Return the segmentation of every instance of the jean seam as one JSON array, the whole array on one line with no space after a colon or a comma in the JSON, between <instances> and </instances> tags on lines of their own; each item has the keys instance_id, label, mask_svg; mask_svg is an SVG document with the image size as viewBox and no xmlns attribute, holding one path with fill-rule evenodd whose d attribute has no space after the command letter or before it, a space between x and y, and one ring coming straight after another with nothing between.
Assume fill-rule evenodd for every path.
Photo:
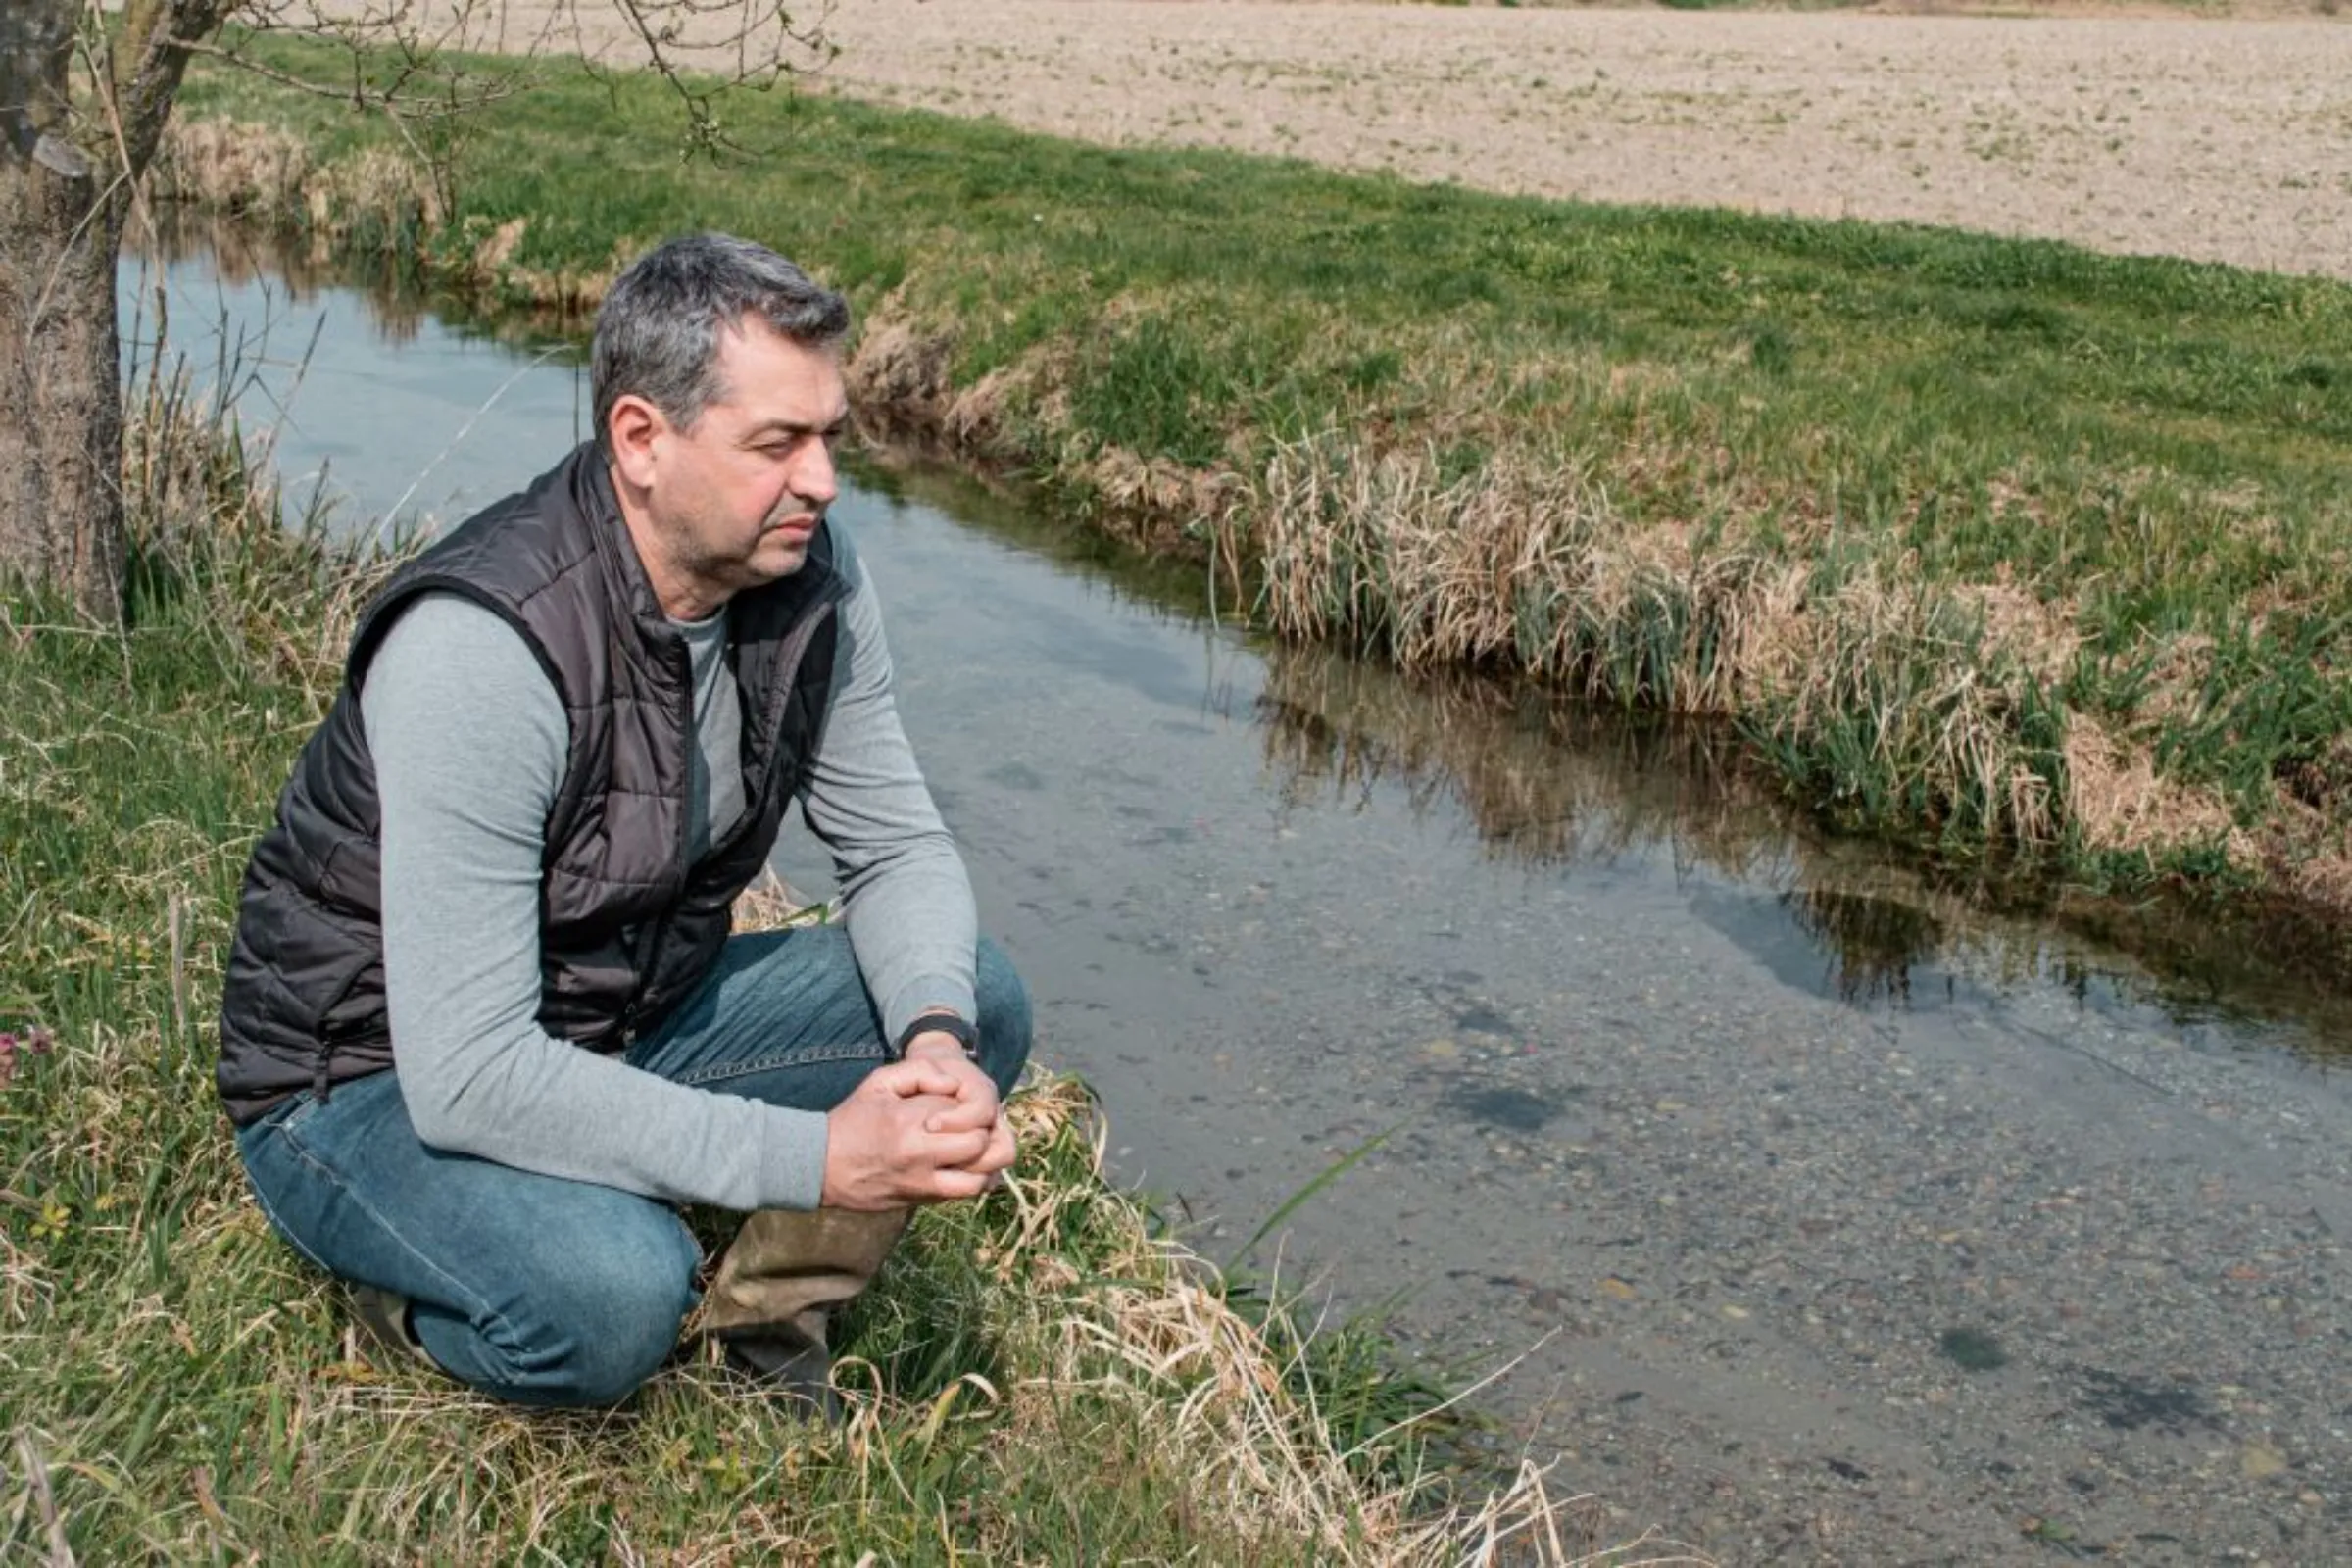
<instances>
[{"instance_id":1,"label":"jean seam","mask_svg":"<svg viewBox=\"0 0 2352 1568\"><path fill-rule=\"evenodd\" d=\"M307 1246L281 1218L258 1181L252 1179L248 1160L248 1185L254 1196L258 1206L274 1231L300 1255L313 1265L331 1277L337 1272Z\"/></svg>"},{"instance_id":2,"label":"jean seam","mask_svg":"<svg viewBox=\"0 0 2352 1568\"><path fill-rule=\"evenodd\" d=\"M877 1046L866 1044L843 1044L839 1045L802 1047L782 1054L747 1062L728 1062L698 1069L675 1080L682 1085L698 1086L789 1067L866 1059L882 1060L884 1054Z\"/></svg>"},{"instance_id":3,"label":"jean seam","mask_svg":"<svg viewBox=\"0 0 2352 1568\"><path fill-rule=\"evenodd\" d=\"M412 1241L367 1200L363 1194L332 1165L313 1154L299 1140L280 1131L299 1159L336 1187L366 1216L432 1274L448 1284L454 1298L466 1303L465 1310L478 1322L493 1324L517 1353L527 1354L522 1338L513 1323L477 1293L469 1289Z\"/></svg>"}]
</instances>

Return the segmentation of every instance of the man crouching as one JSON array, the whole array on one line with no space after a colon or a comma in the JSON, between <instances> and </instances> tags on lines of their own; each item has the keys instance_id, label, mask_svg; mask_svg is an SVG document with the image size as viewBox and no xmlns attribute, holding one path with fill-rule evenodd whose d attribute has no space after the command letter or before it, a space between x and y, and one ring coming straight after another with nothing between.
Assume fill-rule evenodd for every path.
<instances>
[{"instance_id":1,"label":"man crouching","mask_svg":"<svg viewBox=\"0 0 2352 1568\"><path fill-rule=\"evenodd\" d=\"M1030 1050L1030 1009L1018 977L977 931L969 883L901 730L875 596L847 539L826 518L848 408L841 367L848 304L762 246L710 234L659 247L617 279L596 319L592 368L595 436L523 490L476 515L400 570L361 620L334 707L305 747L248 868L227 977L218 1079L254 1190L273 1225L313 1262L352 1283L362 1322L481 1391L531 1405L598 1405L621 1399L663 1363L695 1299L698 1248L672 1204L704 1202L752 1214L714 1278L702 1321L743 1367L822 1397L827 1311L864 1286L915 1204L975 1197L1015 1154L1002 1105ZM838 867L846 917L839 925L732 937L729 906L765 865L793 799Z\"/></svg>"}]
</instances>

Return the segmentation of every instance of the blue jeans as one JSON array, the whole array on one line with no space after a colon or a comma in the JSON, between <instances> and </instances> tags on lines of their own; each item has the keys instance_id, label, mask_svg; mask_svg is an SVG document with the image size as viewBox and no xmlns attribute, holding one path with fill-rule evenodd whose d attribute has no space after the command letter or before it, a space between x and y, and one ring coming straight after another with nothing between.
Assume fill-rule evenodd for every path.
<instances>
[{"instance_id":1,"label":"blue jeans","mask_svg":"<svg viewBox=\"0 0 2352 1568\"><path fill-rule=\"evenodd\" d=\"M699 1249L679 1215L664 1202L609 1187L549 1176L425 1147L415 1134L393 1070L338 1086L323 1102L305 1091L238 1133L239 1148L263 1211L295 1248L322 1270L409 1298L414 1331L435 1362L465 1383L513 1401L543 1405L600 1405L621 1400L665 1360L694 1299ZM881 1026L840 926L736 936L697 994L627 1054L631 1064L674 1080L797 1108L828 1111L887 1058ZM976 977L982 1067L1007 1093L1029 1054L1032 1014L1021 981L994 943L980 943Z\"/></svg>"}]
</instances>

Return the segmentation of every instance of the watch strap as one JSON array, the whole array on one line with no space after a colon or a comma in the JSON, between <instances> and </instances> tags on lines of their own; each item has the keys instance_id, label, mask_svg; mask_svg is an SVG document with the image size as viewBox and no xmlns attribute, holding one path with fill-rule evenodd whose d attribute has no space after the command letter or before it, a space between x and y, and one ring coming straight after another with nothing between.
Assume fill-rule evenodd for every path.
<instances>
[{"instance_id":1,"label":"watch strap","mask_svg":"<svg viewBox=\"0 0 2352 1568\"><path fill-rule=\"evenodd\" d=\"M900 1033L893 1046L893 1055L903 1060L910 1044L924 1034L944 1033L956 1040L966 1058L975 1062L979 1061L979 1045L976 1031L971 1023L954 1013L936 1012L918 1015Z\"/></svg>"}]
</instances>

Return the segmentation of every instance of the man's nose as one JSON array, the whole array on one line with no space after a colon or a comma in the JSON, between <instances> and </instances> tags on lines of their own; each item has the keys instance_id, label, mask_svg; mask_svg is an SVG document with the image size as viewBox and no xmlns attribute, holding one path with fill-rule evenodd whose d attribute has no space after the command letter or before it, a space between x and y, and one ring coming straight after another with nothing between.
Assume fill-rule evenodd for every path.
<instances>
[{"instance_id":1,"label":"man's nose","mask_svg":"<svg viewBox=\"0 0 2352 1568\"><path fill-rule=\"evenodd\" d=\"M812 441L808 451L803 455L792 475L792 488L795 495L812 507L820 508L830 505L838 496L838 479L833 454L827 444Z\"/></svg>"}]
</instances>

